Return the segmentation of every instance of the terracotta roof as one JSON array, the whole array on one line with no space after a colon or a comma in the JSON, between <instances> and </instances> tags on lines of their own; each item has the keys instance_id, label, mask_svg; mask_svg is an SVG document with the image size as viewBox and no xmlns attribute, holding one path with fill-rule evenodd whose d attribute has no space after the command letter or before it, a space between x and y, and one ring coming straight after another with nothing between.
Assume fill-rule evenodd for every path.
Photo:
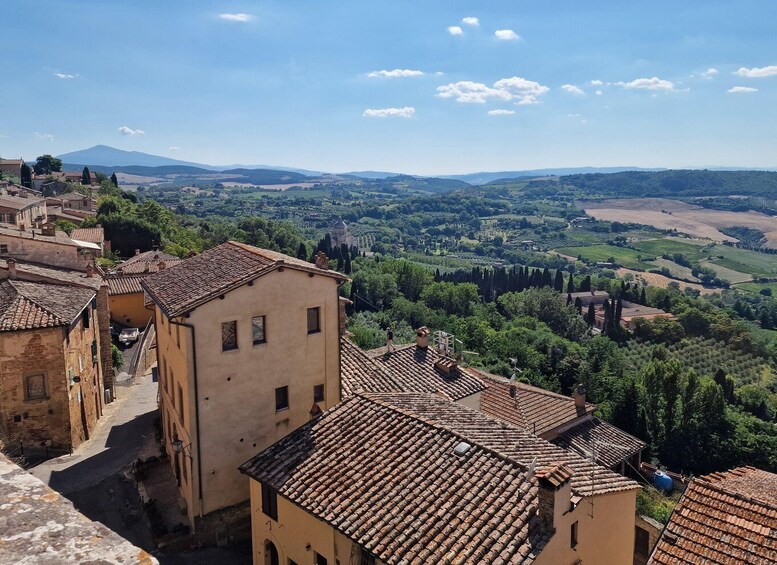
<instances>
[{"instance_id":1,"label":"terracotta roof","mask_svg":"<svg viewBox=\"0 0 777 565\"><path fill-rule=\"evenodd\" d=\"M103 227L97 226L98 227L86 228L79 228L73 229L70 235L71 239L90 242L99 244L103 244L105 240L104 231Z\"/></svg>"},{"instance_id":2,"label":"terracotta roof","mask_svg":"<svg viewBox=\"0 0 777 565\"><path fill-rule=\"evenodd\" d=\"M179 316L212 299L280 267L288 267L335 278L339 280L347 280L345 276L335 271L320 269L310 263L279 253L262 249L236 242L230 241L185 260L179 264L163 270L144 279L142 287L169 317Z\"/></svg>"},{"instance_id":3,"label":"terracotta roof","mask_svg":"<svg viewBox=\"0 0 777 565\"><path fill-rule=\"evenodd\" d=\"M432 347L420 348L413 344L396 347L394 351L389 353L383 348L366 352L370 357L389 371L394 377L390 390L398 392L431 392L440 393L455 401L485 390L487 385L468 368L456 366L448 376L434 367L436 362L448 359ZM371 379L362 372L361 379L355 379L362 382L365 390L379 392L383 391L383 378Z\"/></svg>"},{"instance_id":4,"label":"terracotta roof","mask_svg":"<svg viewBox=\"0 0 777 565\"><path fill-rule=\"evenodd\" d=\"M5 280L0 282L0 331L13 331L69 325L95 296L95 291L86 288L15 280Z\"/></svg>"},{"instance_id":5,"label":"terracotta roof","mask_svg":"<svg viewBox=\"0 0 777 565\"><path fill-rule=\"evenodd\" d=\"M92 197L76 192L67 192L69 193L64 193L54 197L56 199L70 201L81 200L85 199L89 199ZM81 175L79 172L79 178Z\"/></svg>"},{"instance_id":6,"label":"terracotta roof","mask_svg":"<svg viewBox=\"0 0 777 565\"><path fill-rule=\"evenodd\" d=\"M106 280L107 280L109 288L109 295L113 296L137 293L143 293L143 289L141 283L144 277L142 276L113 276L109 275Z\"/></svg>"},{"instance_id":7,"label":"terracotta roof","mask_svg":"<svg viewBox=\"0 0 777 565\"><path fill-rule=\"evenodd\" d=\"M589 457L595 452L597 463L606 467L612 468L643 450L646 446L645 442L610 424L595 417L592 417L564 431L550 441L555 444L565 448L571 448L585 457Z\"/></svg>"},{"instance_id":8,"label":"terracotta roof","mask_svg":"<svg viewBox=\"0 0 777 565\"><path fill-rule=\"evenodd\" d=\"M13 226L0 224L0 236L4 236L25 239L31 239L79 247L79 245L67 236L65 232L57 230L53 236L47 236L42 234L40 229L33 230L29 229L22 231L17 226Z\"/></svg>"},{"instance_id":9,"label":"terracotta roof","mask_svg":"<svg viewBox=\"0 0 777 565\"><path fill-rule=\"evenodd\" d=\"M64 285L72 285L86 287L98 291L103 282L102 277L97 274L89 277L82 271L51 267L34 263L23 262L15 259L17 272L19 279L35 282L44 282L52 284ZM0 259L0 270L8 270L7 259Z\"/></svg>"},{"instance_id":10,"label":"terracotta roof","mask_svg":"<svg viewBox=\"0 0 777 565\"><path fill-rule=\"evenodd\" d=\"M16 210L22 210L32 206L43 204L44 200L39 198L28 198L16 196L4 195L0 195L0 207L13 209Z\"/></svg>"},{"instance_id":11,"label":"terracotta roof","mask_svg":"<svg viewBox=\"0 0 777 565\"><path fill-rule=\"evenodd\" d=\"M341 348L340 352L342 396L347 397L357 392L394 392L403 391L402 382L393 375L382 365L376 362L355 344L348 339L341 337Z\"/></svg>"},{"instance_id":12,"label":"terracotta roof","mask_svg":"<svg viewBox=\"0 0 777 565\"><path fill-rule=\"evenodd\" d=\"M712 565L730 565L744 563L755 565L772 565L777 562L777 475L750 467L742 467L723 473L718 473L692 480L673 512L658 542L648 563L652 565L670 565L690 563L702 563Z\"/></svg>"},{"instance_id":13,"label":"terracotta roof","mask_svg":"<svg viewBox=\"0 0 777 565\"><path fill-rule=\"evenodd\" d=\"M594 463L571 450L564 449L515 426L435 395L404 394L397 393L390 396L394 404L407 410L429 422L434 422L444 426L479 444L528 466L535 460L537 470L548 468L562 463L573 471L572 488L578 494L583 496L638 489L639 485L632 480Z\"/></svg>"},{"instance_id":14,"label":"terracotta roof","mask_svg":"<svg viewBox=\"0 0 777 565\"><path fill-rule=\"evenodd\" d=\"M489 387L481 396L481 411L536 434L542 435L595 411L597 406L587 402L585 409L576 409L573 398L516 381L516 398L510 396L508 380L502 377L474 370Z\"/></svg>"},{"instance_id":15,"label":"terracotta roof","mask_svg":"<svg viewBox=\"0 0 777 565\"><path fill-rule=\"evenodd\" d=\"M6 159L0 158L0 165L18 165L21 167L21 165L25 162L21 159Z\"/></svg>"},{"instance_id":16,"label":"terracotta roof","mask_svg":"<svg viewBox=\"0 0 777 565\"><path fill-rule=\"evenodd\" d=\"M531 563L546 541L538 522L532 519L537 507L537 481L529 478L526 467L437 422L431 422L394 402L399 395L353 395L240 466L240 471L274 488L277 492L320 520L326 522L385 563ZM447 405L452 402L429 395L419 395ZM460 456L454 452L457 448L466 450Z\"/></svg>"},{"instance_id":17,"label":"terracotta roof","mask_svg":"<svg viewBox=\"0 0 777 565\"><path fill-rule=\"evenodd\" d=\"M160 263L164 263L166 268L176 265L184 261L182 259L172 256L172 259L159 259L155 261L139 261L128 264L125 262L115 268L111 273L119 276L136 275L146 275L155 273L160 271Z\"/></svg>"},{"instance_id":18,"label":"terracotta roof","mask_svg":"<svg viewBox=\"0 0 777 565\"><path fill-rule=\"evenodd\" d=\"M121 263L120 267L125 267L141 262L153 262L155 263L161 260L168 262L174 260L181 261L180 257L156 250L152 250L134 255Z\"/></svg>"}]
</instances>

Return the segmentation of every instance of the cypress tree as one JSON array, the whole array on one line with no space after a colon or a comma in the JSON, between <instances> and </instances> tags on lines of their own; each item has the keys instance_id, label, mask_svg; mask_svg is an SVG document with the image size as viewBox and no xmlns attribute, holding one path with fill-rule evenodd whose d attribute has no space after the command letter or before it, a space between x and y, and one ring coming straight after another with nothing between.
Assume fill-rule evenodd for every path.
<instances>
[{"instance_id":1,"label":"cypress tree","mask_svg":"<svg viewBox=\"0 0 777 565\"><path fill-rule=\"evenodd\" d=\"M303 260L307 260L308 255L307 253L307 249L303 241L299 245L296 256L299 259Z\"/></svg>"},{"instance_id":2,"label":"cypress tree","mask_svg":"<svg viewBox=\"0 0 777 565\"><path fill-rule=\"evenodd\" d=\"M563 274L561 270L557 270L556 273L554 283L554 289L559 293L563 292L564 287L564 283Z\"/></svg>"},{"instance_id":3,"label":"cypress tree","mask_svg":"<svg viewBox=\"0 0 777 565\"><path fill-rule=\"evenodd\" d=\"M589 327L593 327L595 324L595 316L596 312L595 310L595 306L593 302L591 302L588 308L588 312L586 317L586 321Z\"/></svg>"},{"instance_id":4,"label":"cypress tree","mask_svg":"<svg viewBox=\"0 0 777 565\"><path fill-rule=\"evenodd\" d=\"M32 169L26 163L22 163L20 174L20 179L22 186L28 188L32 188Z\"/></svg>"},{"instance_id":5,"label":"cypress tree","mask_svg":"<svg viewBox=\"0 0 777 565\"><path fill-rule=\"evenodd\" d=\"M544 287L548 287L552 286L553 282L549 269L547 267L543 270L542 275L542 279L541 286Z\"/></svg>"},{"instance_id":6,"label":"cypress tree","mask_svg":"<svg viewBox=\"0 0 777 565\"><path fill-rule=\"evenodd\" d=\"M87 186L91 185L91 175L89 169L85 166L82 171L82 175L81 182L82 185Z\"/></svg>"},{"instance_id":7,"label":"cypress tree","mask_svg":"<svg viewBox=\"0 0 777 565\"><path fill-rule=\"evenodd\" d=\"M617 300L615 312L615 326L616 326L620 323L622 314L622 310L623 306L621 297L620 296Z\"/></svg>"},{"instance_id":8,"label":"cypress tree","mask_svg":"<svg viewBox=\"0 0 777 565\"><path fill-rule=\"evenodd\" d=\"M643 287L641 291L640 300L639 298L640 304L647 306L647 302L646 291L644 287Z\"/></svg>"},{"instance_id":9,"label":"cypress tree","mask_svg":"<svg viewBox=\"0 0 777 565\"><path fill-rule=\"evenodd\" d=\"M569 293L573 293L575 292L575 288L574 279L573 273L570 273L569 276L567 287L567 292Z\"/></svg>"},{"instance_id":10,"label":"cypress tree","mask_svg":"<svg viewBox=\"0 0 777 565\"><path fill-rule=\"evenodd\" d=\"M579 315L582 315L582 301L580 297L575 298L575 303L574 305L576 310Z\"/></svg>"},{"instance_id":11,"label":"cypress tree","mask_svg":"<svg viewBox=\"0 0 777 565\"><path fill-rule=\"evenodd\" d=\"M567 306L571 305L573 301L572 298L571 294L567 294L567 298L566 302ZM576 300L579 300L579 296L578 299Z\"/></svg>"},{"instance_id":12,"label":"cypress tree","mask_svg":"<svg viewBox=\"0 0 777 565\"><path fill-rule=\"evenodd\" d=\"M117 177L115 173L115 172L111 175L110 179L111 183L116 187L120 186L119 185Z\"/></svg>"},{"instance_id":13,"label":"cypress tree","mask_svg":"<svg viewBox=\"0 0 777 565\"><path fill-rule=\"evenodd\" d=\"M583 281L583 282L580 287L580 292L590 292L591 290L591 279L590 275L587 275Z\"/></svg>"}]
</instances>

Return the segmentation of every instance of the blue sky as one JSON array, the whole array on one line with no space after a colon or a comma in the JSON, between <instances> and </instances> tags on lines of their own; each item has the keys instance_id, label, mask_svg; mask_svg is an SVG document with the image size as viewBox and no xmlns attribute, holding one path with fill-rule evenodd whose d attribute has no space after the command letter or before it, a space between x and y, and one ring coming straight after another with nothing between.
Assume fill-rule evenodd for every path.
<instances>
[{"instance_id":1,"label":"blue sky","mask_svg":"<svg viewBox=\"0 0 777 565\"><path fill-rule=\"evenodd\" d=\"M280 0L276 1L2 0L2 78L0 82L0 155L7 157L62 153L100 144L211 164L273 164L338 172L371 169L426 174L581 166L687 167L692 166L777 167L777 23L771 1L523 1L462 2Z\"/></svg>"}]
</instances>

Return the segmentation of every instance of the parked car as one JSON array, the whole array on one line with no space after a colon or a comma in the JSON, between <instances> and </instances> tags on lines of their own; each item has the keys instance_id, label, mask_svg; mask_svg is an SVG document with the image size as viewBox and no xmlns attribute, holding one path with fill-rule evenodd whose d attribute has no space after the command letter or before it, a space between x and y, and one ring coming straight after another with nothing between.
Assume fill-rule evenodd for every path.
<instances>
[{"instance_id":1,"label":"parked car","mask_svg":"<svg viewBox=\"0 0 777 565\"><path fill-rule=\"evenodd\" d=\"M140 332L138 328L125 328L120 332L119 337L120 342L126 345L133 343L138 340Z\"/></svg>"}]
</instances>

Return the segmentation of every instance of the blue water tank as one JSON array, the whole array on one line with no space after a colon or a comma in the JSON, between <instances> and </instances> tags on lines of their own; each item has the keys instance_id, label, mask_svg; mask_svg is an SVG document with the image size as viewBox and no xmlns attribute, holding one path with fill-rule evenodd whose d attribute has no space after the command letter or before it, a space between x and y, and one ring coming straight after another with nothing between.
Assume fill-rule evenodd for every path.
<instances>
[{"instance_id":1,"label":"blue water tank","mask_svg":"<svg viewBox=\"0 0 777 565\"><path fill-rule=\"evenodd\" d=\"M671 492L673 489L673 482L672 478L665 473L661 471L656 471L654 475L653 481L655 486L660 490L667 492Z\"/></svg>"}]
</instances>

